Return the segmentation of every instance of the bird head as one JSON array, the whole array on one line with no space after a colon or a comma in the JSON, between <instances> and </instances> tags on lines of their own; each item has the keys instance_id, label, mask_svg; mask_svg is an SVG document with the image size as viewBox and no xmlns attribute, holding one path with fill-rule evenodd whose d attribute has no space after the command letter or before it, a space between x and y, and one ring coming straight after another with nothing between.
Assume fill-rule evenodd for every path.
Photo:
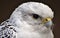
<instances>
[{"instance_id":1,"label":"bird head","mask_svg":"<svg viewBox=\"0 0 60 38\"><path fill-rule=\"evenodd\" d=\"M50 29L52 26L53 25L52 20L54 16L54 14L50 7L42 3L34 2L29 2L21 4L18 8L15 8L17 9L13 12L12 16L15 17L17 17L21 20L22 17L22 21L25 21L29 26L33 26L30 28L32 28L37 31L44 31ZM26 26L25 24L24 26ZM22 22L22 23L23 23L23 22Z\"/></svg>"}]
</instances>

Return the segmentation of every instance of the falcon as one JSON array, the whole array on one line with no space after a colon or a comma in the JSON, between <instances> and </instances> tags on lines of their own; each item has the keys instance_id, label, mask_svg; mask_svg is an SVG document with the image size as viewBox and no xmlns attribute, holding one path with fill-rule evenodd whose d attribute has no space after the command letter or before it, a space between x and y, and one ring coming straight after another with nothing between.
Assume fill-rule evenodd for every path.
<instances>
[{"instance_id":1,"label":"falcon","mask_svg":"<svg viewBox=\"0 0 60 38\"><path fill-rule=\"evenodd\" d=\"M0 38L54 38L54 36L51 28L53 25L52 18L53 20L54 14L54 13L51 8L47 5L42 3L36 2L28 2L24 3L20 5L14 10L9 19L8 19L0 24Z\"/></svg>"}]
</instances>

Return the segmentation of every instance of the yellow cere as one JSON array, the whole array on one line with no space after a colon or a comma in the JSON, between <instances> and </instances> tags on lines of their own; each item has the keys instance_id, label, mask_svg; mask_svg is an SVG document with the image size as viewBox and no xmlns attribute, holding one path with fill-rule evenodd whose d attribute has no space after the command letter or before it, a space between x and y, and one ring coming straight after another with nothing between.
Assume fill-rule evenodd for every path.
<instances>
[{"instance_id":1,"label":"yellow cere","mask_svg":"<svg viewBox=\"0 0 60 38\"><path fill-rule=\"evenodd\" d=\"M44 18L43 20L42 18L42 23L45 23L51 20L53 18Z\"/></svg>"}]
</instances>

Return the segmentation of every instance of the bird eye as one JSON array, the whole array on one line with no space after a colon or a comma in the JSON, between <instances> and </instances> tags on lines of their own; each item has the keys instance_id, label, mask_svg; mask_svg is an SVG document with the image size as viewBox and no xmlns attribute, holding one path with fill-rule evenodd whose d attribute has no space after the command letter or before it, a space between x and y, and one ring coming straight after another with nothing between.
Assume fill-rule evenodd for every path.
<instances>
[{"instance_id":1,"label":"bird eye","mask_svg":"<svg viewBox=\"0 0 60 38\"><path fill-rule=\"evenodd\" d=\"M35 14L33 14L33 18L38 19L39 17L39 15Z\"/></svg>"}]
</instances>

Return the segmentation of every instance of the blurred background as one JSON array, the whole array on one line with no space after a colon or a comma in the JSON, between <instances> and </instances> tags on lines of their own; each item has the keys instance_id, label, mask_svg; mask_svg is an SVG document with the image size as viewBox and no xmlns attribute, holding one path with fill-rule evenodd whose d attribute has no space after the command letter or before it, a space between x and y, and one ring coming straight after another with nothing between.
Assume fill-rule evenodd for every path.
<instances>
[{"instance_id":1,"label":"blurred background","mask_svg":"<svg viewBox=\"0 0 60 38\"><path fill-rule=\"evenodd\" d=\"M55 37L56 38L60 38L60 23L59 25L60 21L60 12L59 14L60 8L60 1L58 0L0 0L0 23L8 19L12 13L15 9L17 7L21 4L25 2L34 1L38 2L42 2L42 3L46 4L51 7L51 8L54 12L55 16L54 14L55 17L53 18L54 26L53 32Z\"/></svg>"}]
</instances>

